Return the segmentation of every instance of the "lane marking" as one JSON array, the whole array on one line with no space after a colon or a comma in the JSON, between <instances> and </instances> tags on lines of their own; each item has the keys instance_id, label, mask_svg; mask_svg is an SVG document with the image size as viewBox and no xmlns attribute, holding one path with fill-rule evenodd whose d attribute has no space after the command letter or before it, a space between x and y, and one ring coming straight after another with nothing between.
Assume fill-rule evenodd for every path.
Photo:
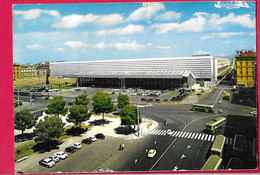
<instances>
[{"instance_id":1,"label":"lane marking","mask_svg":"<svg viewBox=\"0 0 260 175\"><path fill-rule=\"evenodd\" d=\"M213 142L215 137L213 134L211 142L212 141Z\"/></svg>"},{"instance_id":2,"label":"lane marking","mask_svg":"<svg viewBox=\"0 0 260 175\"><path fill-rule=\"evenodd\" d=\"M205 135L203 133L201 139L202 141Z\"/></svg>"},{"instance_id":3,"label":"lane marking","mask_svg":"<svg viewBox=\"0 0 260 175\"><path fill-rule=\"evenodd\" d=\"M192 134L191 132L188 136L189 139Z\"/></svg>"},{"instance_id":4,"label":"lane marking","mask_svg":"<svg viewBox=\"0 0 260 175\"><path fill-rule=\"evenodd\" d=\"M115 145L122 141L122 139L121 139L109 147L98 154L83 164L81 165L77 168L72 171L73 172L77 171L79 169L90 162L98 157L102 154L107 151L113 147L115 146L113 145Z\"/></svg>"},{"instance_id":5,"label":"lane marking","mask_svg":"<svg viewBox=\"0 0 260 175\"><path fill-rule=\"evenodd\" d=\"M194 138L195 139L197 139L198 134L197 132Z\"/></svg>"},{"instance_id":6,"label":"lane marking","mask_svg":"<svg viewBox=\"0 0 260 175\"><path fill-rule=\"evenodd\" d=\"M207 133L204 139L206 141L208 136Z\"/></svg>"}]
</instances>

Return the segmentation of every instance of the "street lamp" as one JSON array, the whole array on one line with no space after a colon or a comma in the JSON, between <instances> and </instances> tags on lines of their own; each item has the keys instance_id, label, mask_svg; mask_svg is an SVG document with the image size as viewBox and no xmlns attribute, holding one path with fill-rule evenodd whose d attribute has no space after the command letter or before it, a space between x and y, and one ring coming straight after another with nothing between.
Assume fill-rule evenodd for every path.
<instances>
[{"instance_id":1,"label":"street lamp","mask_svg":"<svg viewBox=\"0 0 260 175\"><path fill-rule=\"evenodd\" d=\"M138 129L137 127L138 131L138 138L140 134L139 131L139 112L138 108L139 110L138 105L138 88L136 88L136 95L137 99L136 97L137 101L137 119Z\"/></svg>"}]
</instances>

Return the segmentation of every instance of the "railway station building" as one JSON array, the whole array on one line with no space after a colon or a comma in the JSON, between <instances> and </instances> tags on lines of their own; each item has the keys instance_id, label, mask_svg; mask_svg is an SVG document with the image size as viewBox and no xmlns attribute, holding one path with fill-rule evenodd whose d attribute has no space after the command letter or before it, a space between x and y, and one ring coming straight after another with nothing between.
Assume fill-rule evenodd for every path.
<instances>
[{"instance_id":1,"label":"railway station building","mask_svg":"<svg viewBox=\"0 0 260 175\"><path fill-rule=\"evenodd\" d=\"M165 89L188 88L199 82L203 82L206 86L213 85L217 80L218 73L222 72L228 67L229 63L225 58L215 58L209 55L199 55L201 56L183 57L161 58L126 59L116 60L81 61L75 62L50 62L50 76L54 77L73 78L77 78L77 83L79 86L90 87L122 88L131 88L154 89ZM218 60L222 60L221 65L218 65Z\"/></svg>"}]
</instances>

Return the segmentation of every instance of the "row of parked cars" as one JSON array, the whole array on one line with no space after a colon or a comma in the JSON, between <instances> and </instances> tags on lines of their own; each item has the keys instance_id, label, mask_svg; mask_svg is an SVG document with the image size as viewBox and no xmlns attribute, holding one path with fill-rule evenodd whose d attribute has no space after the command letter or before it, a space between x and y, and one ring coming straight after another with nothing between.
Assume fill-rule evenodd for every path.
<instances>
[{"instance_id":1,"label":"row of parked cars","mask_svg":"<svg viewBox=\"0 0 260 175\"><path fill-rule=\"evenodd\" d=\"M91 144L93 142L97 141L97 139L98 139L102 140L106 138L105 137L102 133L100 133L93 136L89 136L91 137L82 140L80 144L79 142L74 143L70 146L66 148L65 147L65 152L61 151L57 152L56 153L45 158L39 161L39 164L46 167L50 168L54 166L61 160L63 160L67 158L68 156L69 155L64 152L75 153L77 149L81 149L82 148L82 144L81 143L87 144Z\"/></svg>"}]
</instances>

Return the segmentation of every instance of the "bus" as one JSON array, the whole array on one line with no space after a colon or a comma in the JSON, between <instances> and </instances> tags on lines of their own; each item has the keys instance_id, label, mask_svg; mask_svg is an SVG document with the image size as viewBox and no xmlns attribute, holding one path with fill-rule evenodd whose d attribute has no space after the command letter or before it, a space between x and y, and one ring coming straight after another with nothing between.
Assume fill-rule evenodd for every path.
<instances>
[{"instance_id":1,"label":"bus","mask_svg":"<svg viewBox=\"0 0 260 175\"><path fill-rule=\"evenodd\" d=\"M213 120L207 123L206 124L206 129L208 133L215 133L221 129L225 127L226 123L226 118L224 117L219 117L217 118L216 118Z\"/></svg>"},{"instance_id":2,"label":"bus","mask_svg":"<svg viewBox=\"0 0 260 175\"><path fill-rule=\"evenodd\" d=\"M214 113L214 105L210 105L198 104L193 104L192 106L192 110L195 111L199 111L211 113Z\"/></svg>"},{"instance_id":3,"label":"bus","mask_svg":"<svg viewBox=\"0 0 260 175\"><path fill-rule=\"evenodd\" d=\"M226 137L222 135L217 135L215 139L211 148L211 155L218 155L216 156L222 157L224 145L225 143Z\"/></svg>"},{"instance_id":4,"label":"bus","mask_svg":"<svg viewBox=\"0 0 260 175\"><path fill-rule=\"evenodd\" d=\"M222 158L218 157L220 156L215 155L211 155L204 165L203 166L201 170L216 170L220 169L221 164L222 162Z\"/></svg>"}]
</instances>

